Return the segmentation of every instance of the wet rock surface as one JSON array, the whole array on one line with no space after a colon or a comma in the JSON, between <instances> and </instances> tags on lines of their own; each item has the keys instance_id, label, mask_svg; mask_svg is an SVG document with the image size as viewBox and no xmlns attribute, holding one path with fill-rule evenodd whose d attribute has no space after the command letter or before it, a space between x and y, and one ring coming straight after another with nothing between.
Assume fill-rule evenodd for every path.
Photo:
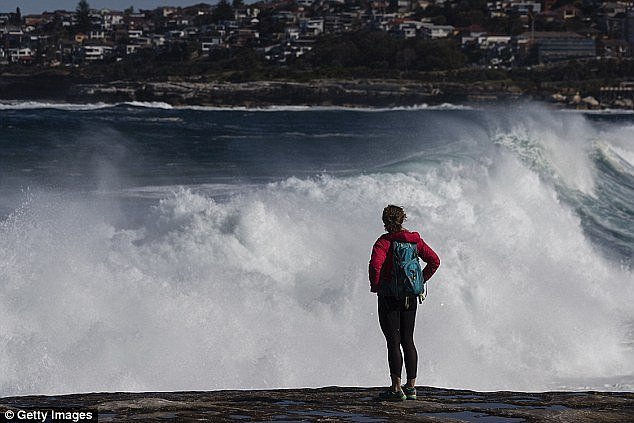
<instances>
[{"instance_id":1,"label":"wet rock surface","mask_svg":"<svg viewBox=\"0 0 634 423\"><path fill-rule=\"evenodd\" d=\"M418 399L394 403L377 401L376 396L385 388L358 388L329 387L316 389L188 392L107 393L93 393L56 396L29 396L4 398L0 399L0 415L4 416L5 410L44 409L97 409L100 422L140 421L145 422L174 421L204 421L223 422L228 421L333 422L337 421L358 422L414 421L521 422L623 422L634 421L634 393L618 392L550 392L542 393L496 392L487 393L422 387L418 387Z\"/></svg>"}]
</instances>

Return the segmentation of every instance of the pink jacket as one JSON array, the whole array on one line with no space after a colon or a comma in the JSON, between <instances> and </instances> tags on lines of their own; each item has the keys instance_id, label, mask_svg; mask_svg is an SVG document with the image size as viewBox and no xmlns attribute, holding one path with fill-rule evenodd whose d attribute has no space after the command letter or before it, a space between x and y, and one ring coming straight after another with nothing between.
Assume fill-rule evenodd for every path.
<instances>
[{"instance_id":1,"label":"pink jacket","mask_svg":"<svg viewBox=\"0 0 634 423\"><path fill-rule=\"evenodd\" d=\"M419 257L427 264L423 270L423 276L425 281L429 280L440 265L440 260L435 252L423 241L418 232L410 232L404 229L402 231L393 233L386 233L377 239L373 247L371 257L369 264L369 274L370 288L371 292L378 292L383 280L390 280L393 266L392 254L390 252L391 241L396 241L416 243Z\"/></svg>"}]
</instances>

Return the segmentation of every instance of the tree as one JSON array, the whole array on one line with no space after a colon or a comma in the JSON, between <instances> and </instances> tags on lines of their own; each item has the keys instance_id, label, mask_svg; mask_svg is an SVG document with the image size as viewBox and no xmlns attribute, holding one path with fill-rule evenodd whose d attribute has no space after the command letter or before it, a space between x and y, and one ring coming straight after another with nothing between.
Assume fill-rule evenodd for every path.
<instances>
[{"instance_id":1,"label":"tree","mask_svg":"<svg viewBox=\"0 0 634 423\"><path fill-rule=\"evenodd\" d=\"M76 9L77 19L77 27L78 31L83 32L87 32L90 28L91 24L90 19L90 6L86 0L80 0L78 4Z\"/></svg>"},{"instance_id":2,"label":"tree","mask_svg":"<svg viewBox=\"0 0 634 423\"><path fill-rule=\"evenodd\" d=\"M232 6L234 10L238 10L242 8L244 5L244 4L243 0L233 0L232 2Z\"/></svg>"},{"instance_id":3,"label":"tree","mask_svg":"<svg viewBox=\"0 0 634 423\"><path fill-rule=\"evenodd\" d=\"M212 13L212 21L216 23L221 21L234 20L234 12L232 7L227 0L220 0L214 9Z\"/></svg>"}]
</instances>

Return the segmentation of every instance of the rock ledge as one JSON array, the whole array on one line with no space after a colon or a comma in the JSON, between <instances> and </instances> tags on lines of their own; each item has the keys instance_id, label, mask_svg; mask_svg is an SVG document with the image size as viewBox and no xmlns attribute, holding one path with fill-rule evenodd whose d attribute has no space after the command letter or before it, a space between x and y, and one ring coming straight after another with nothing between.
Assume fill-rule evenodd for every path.
<instances>
[{"instance_id":1,"label":"rock ledge","mask_svg":"<svg viewBox=\"0 0 634 423\"><path fill-rule=\"evenodd\" d=\"M534 393L512 392L480 392L422 387L418 387L418 400L395 403L378 402L375 398L383 388L326 387L315 389L252 390L240 391L115 393L93 393L56 396L25 396L0 399L0 416L4 416L6 410L34 409L97 410L100 422L115 422L132 421L155 422L166 420L184 422L203 421L224 422L228 421L377 422L397 421L401 422L418 421L425 422L448 421L503 422L617 422L634 421L634 393L620 392L556 392Z\"/></svg>"}]
</instances>

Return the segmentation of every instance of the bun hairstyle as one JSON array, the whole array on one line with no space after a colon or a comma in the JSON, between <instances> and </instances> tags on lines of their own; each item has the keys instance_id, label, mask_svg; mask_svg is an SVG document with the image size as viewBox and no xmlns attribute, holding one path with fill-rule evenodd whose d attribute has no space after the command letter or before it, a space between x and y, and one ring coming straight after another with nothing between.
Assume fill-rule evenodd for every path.
<instances>
[{"instance_id":1,"label":"bun hairstyle","mask_svg":"<svg viewBox=\"0 0 634 423\"><path fill-rule=\"evenodd\" d=\"M395 205L389 205L383 209L382 218L383 223L385 228L389 233L398 232L402 230L402 225L407 217L403 208Z\"/></svg>"}]
</instances>

